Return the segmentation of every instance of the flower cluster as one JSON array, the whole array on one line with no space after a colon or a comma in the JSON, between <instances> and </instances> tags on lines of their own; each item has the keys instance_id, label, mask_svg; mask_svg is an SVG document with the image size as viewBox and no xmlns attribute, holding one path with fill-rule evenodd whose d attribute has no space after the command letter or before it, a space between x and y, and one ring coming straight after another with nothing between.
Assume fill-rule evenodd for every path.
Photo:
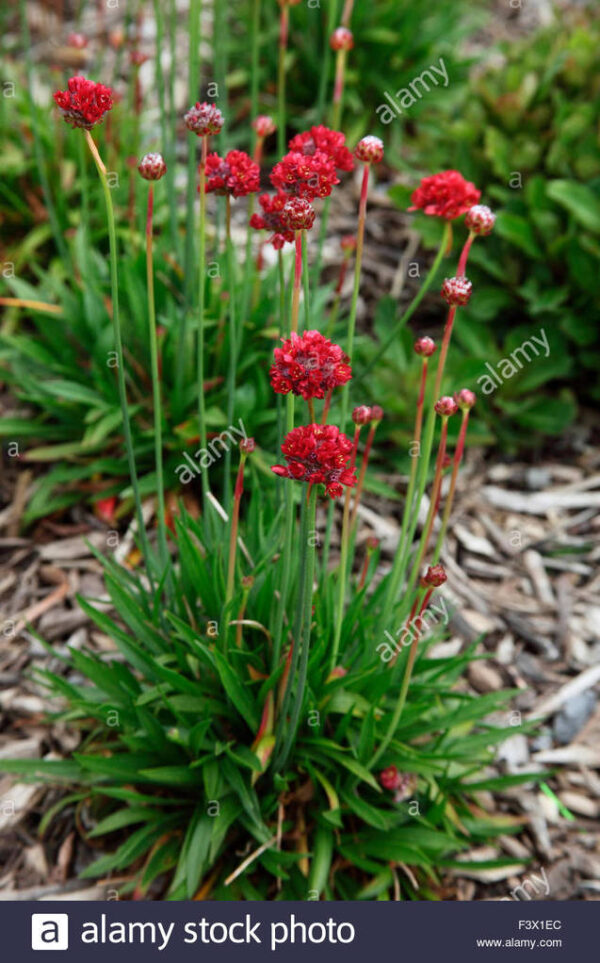
<instances>
[{"instance_id":1,"label":"flower cluster","mask_svg":"<svg viewBox=\"0 0 600 963\"><path fill-rule=\"evenodd\" d=\"M420 186L414 191L411 198L412 204L410 211L421 209L426 215L442 217L447 220L452 220L464 214L478 202L481 194L474 184L465 180L457 170L448 170L422 179Z\"/></svg>"},{"instance_id":2,"label":"flower cluster","mask_svg":"<svg viewBox=\"0 0 600 963\"><path fill-rule=\"evenodd\" d=\"M311 201L317 197L325 197L329 195L333 187L339 183L334 162L330 156L323 151L316 149L314 154L306 155L299 151L292 150L281 159L274 167L270 175L273 186L279 191Z\"/></svg>"},{"instance_id":3,"label":"flower cluster","mask_svg":"<svg viewBox=\"0 0 600 963\"><path fill-rule=\"evenodd\" d=\"M104 114L113 107L113 91L102 84L91 81L81 76L73 76L68 81L67 90L55 92L53 96L66 122L73 126L89 130L102 121Z\"/></svg>"},{"instance_id":4,"label":"flower cluster","mask_svg":"<svg viewBox=\"0 0 600 963\"><path fill-rule=\"evenodd\" d=\"M184 122L189 130L201 137L218 134L222 128L224 121L221 111L213 104L206 102L201 103L197 102L184 114Z\"/></svg>"},{"instance_id":5,"label":"flower cluster","mask_svg":"<svg viewBox=\"0 0 600 963\"><path fill-rule=\"evenodd\" d=\"M299 197L291 197L287 201L282 210L282 222L288 229L293 231L310 230L314 224L315 216L315 212L309 201Z\"/></svg>"},{"instance_id":6,"label":"flower cluster","mask_svg":"<svg viewBox=\"0 0 600 963\"><path fill-rule=\"evenodd\" d=\"M322 399L326 392L347 383L352 378L352 371L347 358L340 347L315 330L309 330L301 336L293 333L289 339L283 341L283 346L274 350L274 362L270 371L271 386L279 394L291 393L302 396L306 400L311 398Z\"/></svg>"},{"instance_id":7,"label":"flower cluster","mask_svg":"<svg viewBox=\"0 0 600 963\"><path fill-rule=\"evenodd\" d=\"M311 424L295 428L288 434L281 447L287 465L274 465L271 470L279 476L315 484L324 484L326 494L333 498L343 495L344 486L353 487L357 481L354 469L346 467L351 457L353 449L353 442L334 425L326 425Z\"/></svg>"},{"instance_id":8,"label":"flower cluster","mask_svg":"<svg viewBox=\"0 0 600 963\"><path fill-rule=\"evenodd\" d=\"M341 132L332 130L323 125L314 126L308 131L296 135L289 143L289 151L301 153L305 156L314 156L317 151L324 153L332 160L336 169L343 171L352 171L354 164L352 153L345 145L345 135Z\"/></svg>"},{"instance_id":9,"label":"flower cluster","mask_svg":"<svg viewBox=\"0 0 600 963\"><path fill-rule=\"evenodd\" d=\"M167 166L161 154L153 152L145 154L138 165L138 170L140 174L144 179L154 181L161 179L166 174Z\"/></svg>"},{"instance_id":10,"label":"flower cluster","mask_svg":"<svg viewBox=\"0 0 600 963\"><path fill-rule=\"evenodd\" d=\"M237 197L241 197L258 191L260 171L258 166L247 153L239 150L230 150L224 159L215 153L208 155L206 162L206 192Z\"/></svg>"},{"instance_id":11,"label":"flower cluster","mask_svg":"<svg viewBox=\"0 0 600 963\"><path fill-rule=\"evenodd\" d=\"M269 239L275 250L280 250L286 242L290 243L294 242L294 232L290 229L282 212L290 198L285 193L280 192L275 195L262 194L258 198L263 214L254 213L250 219L250 227L259 230L265 229L273 232Z\"/></svg>"},{"instance_id":12,"label":"flower cluster","mask_svg":"<svg viewBox=\"0 0 600 963\"><path fill-rule=\"evenodd\" d=\"M462 275L444 279L441 291L442 296L447 303L451 306L465 306L469 302L472 291L472 282Z\"/></svg>"}]
</instances>

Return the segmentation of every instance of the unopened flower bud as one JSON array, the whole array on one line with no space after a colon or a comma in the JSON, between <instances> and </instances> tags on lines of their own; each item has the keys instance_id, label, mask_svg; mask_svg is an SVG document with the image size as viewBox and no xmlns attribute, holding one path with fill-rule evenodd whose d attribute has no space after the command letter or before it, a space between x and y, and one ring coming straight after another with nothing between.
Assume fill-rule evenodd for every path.
<instances>
[{"instance_id":1,"label":"unopened flower bud","mask_svg":"<svg viewBox=\"0 0 600 963\"><path fill-rule=\"evenodd\" d=\"M485 236L491 233L495 224L496 216L487 205L475 205L468 210L465 217L465 224L468 229L476 234Z\"/></svg>"},{"instance_id":2,"label":"unopened flower bud","mask_svg":"<svg viewBox=\"0 0 600 963\"><path fill-rule=\"evenodd\" d=\"M366 541L366 548L368 552L372 552L379 547L380 541L376 536L370 535Z\"/></svg>"},{"instance_id":3,"label":"unopened flower bud","mask_svg":"<svg viewBox=\"0 0 600 963\"><path fill-rule=\"evenodd\" d=\"M303 230L309 230L313 225L315 218L315 212L308 200L298 197L292 197L287 201L282 210L281 214L283 222L287 228L294 231Z\"/></svg>"},{"instance_id":4,"label":"unopened flower bud","mask_svg":"<svg viewBox=\"0 0 600 963\"><path fill-rule=\"evenodd\" d=\"M371 408L371 422L379 423L383 419L384 413L383 409L378 405L373 405Z\"/></svg>"},{"instance_id":5,"label":"unopened flower bud","mask_svg":"<svg viewBox=\"0 0 600 963\"><path fill-rule=\"evenodd\" d=\"M359 141L355 149L355 155L357 159L366 163L378 163L383 159L384 149L384 145L380 138L373 135L367 135Z\"/></svg>"},{"instance_id":6,"label":"unopened flower bud","mask_svg":"<svg viewBox=\"0 0 600 963\"><path fill-rule=\"evenodd\" d=\"M396 766L392 765L379 772L379 781L383 788L393 791L397 790L401 784L402 778Z\"/></svg>"},{"instance_id":7,"label":"unopened flower bud","mask_svg":"<svg viewBox=\"0 0 600 963\"><path fill-rule=\"evenodd\" d=\"M253 120L252 125L256 133L259 138L265 138L274 132L276 128L276 125L273 119L270 115L259 115Z\"/></svg>"},{"instance_id":8,"label":"unopened flower bud","mask_svg":"<svg viewBox=\"0 0 600 963\"><path fill-rule=\"evenodd\" d=\"M425 336L416 340L414 344L414 350L416 354L426 358L431 357L438 347L430 337Z\"/></svg>"},{"instance_id":9,"label":"unopened flower bud","mask_svg":"<svg viewBox=\"0 0 600 963\"><path fill-rule=\"evenodd\" d=\"M455 414L458 410L458 406L452 397L446 396L442 396L434 405L436 413L442 416L448 417Z\"/></svg>"},{"instance_id":10,"label":"unopened flower bud","mask_svg":"<svg viewBox=\"0 0 600 963\"><path fill-rule=\"evenodd\" d=\"M359 426L366 425L371 421L372 415L372 409L368 406L362 405L355 408L352 413L352 419L355 424Z\"/></svg>"},{"instance_id":11,"label":"unopened flower bud","mask_svg":"<svg viewBox=\"0 0 600 963\"><path fill-rule=\"evenodd\" d=\"M435 587L439 587L448 579L444 568L440 563L433 566L429 566L421 581L422 586Z\"/></svg>"},{"instance_id":12,"label":"unopened flower bud","mask_svg":"<svg viewBox=\"0 0 600 963\"><path fill-rule=\"evenodd\" d=\"M467 410L472 408L476 401L476 395L468 389L465 388L454 394L454 399L461 410Z\"/></svg>"},{"instance_id":13,"label":"unopened flower bud","mask_svg":"<svg viewBox=\"0 0 600 963\"><path fill-rule=\"evenodd\" d=\"M452 459L450 455L446 453L443 458L442 461L442 470L445 470L449 468L452 464Z\"/></svg>"},{"instance_id":14,"label":"unopened flower bud","mask_svg":"<svg viewBox=\"0 0 600 963\"><path fill-rule=\"evenodd\" d=\"M343 235L340 241L340 246L345 255L348 256L353 253L356 249L356 245L357 243L355 235Z\"/></svg>"},{"instance_id":15,"label":"unopened flower bud","mask_svg":"<svg viewBox=\"0 0 600 963\"><path fill-rule=\"evenodd\" d=\"M240 441L239 447L240 451L244 454L249 454L254 452L256 446L254 438L245 438Z\"/></svg>"},{"instance_id":16,"label":"unopened flower bud","mask_svg":"<svg viewBox=\"0 0 600 963\"><path fill-rule=\"evenodd\" d=\"M444 279L441 291L442 296L447 303L452 306L464 306L469 302L472 291L472 284L465 276L457 276Z\"/></svg>"},{"instance_id":17,"label":"unopened flower bud","mask_svg":"<svg viewBox=\"0 0 600 963\"><path fill-rule=\"evenodd\" d=\"M248 575L242 577L241 581L242 589L246 592L250 591L254 584L254 576Z\"/></svg>"},{"instance_id":18,"label":"unopened flower bud","mask_svg":"<svg viewBox=\"0 0 600 963\"><path fill-rule=\"evenodd\" d=\"M218 134L223 126L224 120L222 113L215 105L207 102L200 103L198 102L187 111L184 116L184 121L189 130L195 133L199 136L205 136Z\"/></svg>"},{"instance_id":19,"label":"unopened flower bud","mask_svg":"<svg viewBox=\"0 0 600 963\"><path fill-rule=\"evenodd\" d=\"M83 49L87 47L88 43L88 38L82 33L73 32L69 34L67 38L67 45L76 49Z\"/></svg>"},{"instance_id":20,"label":"unopened flower bud","mask_svg":"<svg viewBox=\"0 0 600 963\"><path fill-rule=\"evenodd\" d=\"M351 31L345 27L339 27L334 30L330 37L330 46L333 51L347 51L351 50L354 44L353 35Z\"/></svg>"},{"instance_id":21,"label":"unopened flower bud","mask_svg":"<svg viewBox=\"0 0 600 963\"><path fill-rule=\"evenodd\" d=\"M161 154L152 152L154 153L146 153L137 166L140 174L145 180L156 181L160 179L166 174L167 166Z\"/></svg>"},{"instance_id":22,"label":"unopened flower bud","mask_svg":"<svg viewBox=\"0 0 600 963\"><path fill-rule=\"evenodd\" d=\"M139 67L149 60L149 55L145 54L140 51L132 51L130 54L130 61L132 65Z\"/></svg>"}]
</instances>

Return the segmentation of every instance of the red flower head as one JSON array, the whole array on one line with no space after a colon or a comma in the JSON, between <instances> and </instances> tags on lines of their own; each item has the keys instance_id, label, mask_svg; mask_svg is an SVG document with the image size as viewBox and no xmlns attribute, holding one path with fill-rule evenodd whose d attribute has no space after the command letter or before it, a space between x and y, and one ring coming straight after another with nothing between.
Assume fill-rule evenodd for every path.
<instances>
[{"instance_id":1,"label":"red flower head","mask_svg":"<svg viewBox=\"0 0 600 963\"><path fill-rule=\"evenodd\" d=\"M284 221L282 212L289 199L285 193L281 192L275 195L262 194L258 198L263 214L253 214L250 219L250 226L258 230L265 229L273 232L270 241L276 250L281 249L286 242L292 243L294 239L294 233Z\"/></svg>"},{"instance_id":2,"label":"red flower head","mask_svg":"<svg viewBox=\"0 0 600 963\"><path fill-rule=\"evenodd\" d=\"M282 342L283 346L274 350L274 362L270 371L271 384L276 393L301 395L305 400L312 398L322 399L327 391L346 383L352 378L352 371L347 358L340 347L315 330L305 331L302 336L292 333L290 338Z\"/></svg>"},{"instance_id":3,"label":"red flower head","mask_svg":"<svg viewBox=\"0 0 600 963\"><path fill-rule=\"evenodd\" d=\"M365 405L362 405L355 408L352 413L352 419L356 426L362 426L370 423L372 416L372 411L370 407Z\"/></svg>"},{"instance_id":4,"label":"red flower head","mask_svg":"<svg viewBox=\"0 0 600 963\"><path fill-rule=\"evenodd\" d=\"M291 151L282 158L275 166L270 175L272 184L279 191L311 201L315 198L328 196L335 185L339 183L339 179L336 174L334 162L327 154L320 150L315 150L313 155L305 155L299 151Z\"/></svg>"},{"instance_id":5,"label":"red flower head","mask_svg":"<svg viewBox=\"0 0 600 963\"><path fill-rule=\"evenodd\" d=\"M276 125L272 117L268 115L258 115L252 123L252 126L256 132L257 136L262 139L263 139L273 133L276 129Z\"/></svg>"},{"instance_id":6,"label":"red flower head","mask_svg":"<svg viewBox=\"0 0 600 963\"><path fill-rule=\"evenodd\" d=\"M315 212L308 200L298 197L293 197L288 199L283 208L281 214L283 224L293 231L308 230L312 228L315 218Z\"/></svg>"},{"instance_id":7,"label":"red flower head","mask_svg":"<svg viewBox=\"0 0 600 963\"><path fill-rule=\"evenodd\" d=\"M414 352L421 356L428 358L432 356L437 348L437 346L431 337L424 336L416 340L414 344Z\"/></svg>"},{"instance_id":8,"label":"red flower head","mask_svg":"<svg viewBox=\"0 0 600 963\"><path fill-rule=\"evenodd\" d=\"M337 27L330 36L330 46L333 51L348 51L352 49L354 45L353 35L351 31L345 27Z\"/></svg>"},{"instance_id":9,"label":"red flower head","mask_svg":"<svg viewBox=\"0 0 600 963\"><path fill-rule=\"evenodd\" d=\"M426 215L442 217L448 220L454 219L466 213L479 199L482 193L470 182L466 181L458 171L449 170L422 179L420 186L413 193L411 199L412 205L408 210L422 209Z\"/></svg>"},{"instance_id":10,"label":"red flower head","mask_svg":"<svg viewBox=\"0 0 600 963\"><path fill-rule=\"evenodd\" d=\"M383 159L384 151L384 145L380 138L373 135L368 135L361 139L358 143L355 149L355 155L357 159L365 163L379 163Z\"/></svg>"},{"instance_id":11,"label":"red flower head","mask_svg":"<svg viewBox=\"0 0 600 963\"><path fill-rule=\"evenodd\" d=\"M332 498L342 495L344 486L351 487L355 485L357 480L354 470L346 467L353 450L353 442L335 426L312 424L295 428L288 434L281 447L287 462L286 466L276 465L272 467L273 472L280 476L315 484L324 484L326 493Z\"/></svg>"},{"instance_id":12,"label":"red flower head","mask_svg":"<svg viewBox=\"0 0 600 963\"><path fill-rule=\"evenodd\" d=\"M436 413L443 417L448 417L455 414L458 410L458 406L454 399L448 396L442 396L435 404L434 406Z\"/></svg>"},{"instance_id":13,"label":"red flower head","mask_svg":"<svg viewBox=\"0 0 600 963\"><path fill-rule=\"evenodd\" d=\"M220 110L213 104L206 102L201 103L197 102L184 114L184 121L189 130L195 133L199 136L206 136L218 134L223 126L224 120L223 116Z\"/></svg>"},{"instance_id":14,"label":"red flower head","mask_svg":"<svg viewBox=\"0 0 600 963\"><path fill-rule=\"evenodd\" d=\"M237 150L230 150L224 159L215 153L208 155L206 162L206 193L215 193L219 195L228 195L236 197L241 197L258 191L260 170L258 165L245 152Z\"/></svg>"},{"instance_id":15,"label":"red flower head","mask_svg":"<svg viewBox=\"0 0 600 963\"><path fill-rule=\"evenodd\" d=\"M379 423L383 418L384 412L381 406L377 405L373 405L371 408L371 422Z\"/></svg>"},{"instance_id":16,"label":"red flower head","mask_svg":"<svg viewBox=\"0 0 600 963\"><path fill-rule=\"evenodd\" d=\"M82 33L73 32L68 35L67 40L67 45L76 49L83 49L87 47L88 43L88 38Z\"/></svg>"},{"instance_id":17,"label":"red flower head","mask_svg":"<svg viewBox=\"0 0 600 963\"><path fill-rule=\"evenodd\" d=\"M380 784L387 790L394 791L398 789L402 782L402 777L396 766L392 765L380 772L379 779Z\"/></svg>"},{"instance_id":18,"label":"red flower head","mask_svg":"<svg viewBox=\"0 0 600 963\"><path fill-rule=\"evenodd\" d=\"M53 96L66 122L73 126L91 130L94 126L102 121L104 114L113 107L113 91L102 84L96 83L81 76L73 76L68 81L67 90L55 92Z\"/></svg>"},{"instance_id":19,"label":"red flower head","mask_svg":"<svg viewBox=\"0 0 600 963\"><path fill-rule=\"evenodd\" d=\"M496 216L487 205L475 205L468 210L465 219L465 223L468 229L474 233L480 235L489 235L493 229L496 218Z\"/></svg>"},{"instance_id":20,"label":"red flower head","mask_svg":"<svg viewBox=\"0 0 600 963\"><path fill-rule=\"evenodd\" d=\"M355 252L357 244L356 236L352 235L344 235L340 240L340 246L344 254L344 255L348 257Z\"/></svg>"},{"instance_id":21,"label":"red flower head","mask_svg":"<svg viewBox=\"0 0 600 963\"><path fill-rule=\"evenodd\" d=\"M146 153L138 165L138 171L144 179L154 181L161 179L166 174L167 166L161 154L159 153Z\"/></svg>"},{"instance_id":22,"label":"red flower head","mask_svg":"<svg viewBox=\"0 0 600 963\"><path fill-rule=\"evenodd\" d=\"M469 302L472 291L472 283L465 276L456 276L458 277L447 278L444 280L441 291L441 295L448 304L452 306L465 306Z\"/></svg>"},{"instance_id":23,"label":"red flower head","mask_svg":"<svg viewBox=\"0 0 600 963\"><path fill-rule=\"evenodd\" d=\"M436 565L428 567L426 574L422 577L421 582L423 586L438 587L447 581L447 576L444 567L440 564L436 564Z\"/></svg>"},{"instance_id":24,"label":"red flower head","mask_svg":"<svg viewBox=\"0 0 600 963\"><path fill-rule=\"evenodd\" d=\"M345 135L341 132L330 129L323 125L314 126L308 131L296 135L289 143L289 151L298 152L306 156L314 156L317 151L321 151L332 160L336 169L344 171L352 171L354 163L350 150L345 146Z\"/></svg>"},{"instance_id":25,"label":"red flower head","mask_svg":"<svg viewBox=\"0 0 600 963\"><path fill-rule=\"evenodd\" d=\"M462 410L469 410L475 405L476 399L476 395L468 389L465 388L454 394L454 399L458 406Z\"/></svg>"}]
</instances>

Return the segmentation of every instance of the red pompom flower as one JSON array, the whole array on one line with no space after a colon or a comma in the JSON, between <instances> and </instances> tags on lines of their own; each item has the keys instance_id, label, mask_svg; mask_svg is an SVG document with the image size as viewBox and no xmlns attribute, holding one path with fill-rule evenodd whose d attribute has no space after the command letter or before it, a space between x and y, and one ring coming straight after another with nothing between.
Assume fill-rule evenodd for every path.
<instances>
[{"instance_id":1,"label":"red pompom flower","mask_svg":"<svg viewBox=\"0 0 600 963\"><path fill-rule=\"evenodd\" d=\"M260 170L258 165L245 152L238 150L230 150L224 159L215 153L208 155L206 162L206 193L215 193L219 195L227 195L235 197L241 197L258 191Z\"/></svg>"},{"instance_id":2,"label":"red pompom flower","mask_svg":"<svg viewBox=\"0 0 600 963\"><path fill-rule=\"evenodd\" d=\"M89 130L102 121L104 114L113 107L113 91L102 84L96 83L81 76L75 76L68 79L67 90L55 92L53 96L56 103L59 107L65 121L73 126Z\"/></svg>"},{"instance_id":3,"label":"red pompom flower","mask_svg":"<svg viewBox=\"0 0 600 963\"><path fill-rule=\"evenodd\" d=\"M315 150L313 155L305 155L299 151L291 151L287 154L276 164L271 173L271 181L275 188L279 191L311 201L317 197L325 197L331 194L332 187L339 183L333 160L321 150Z\"/></svg>"},{"instance_id":4,"label":"red pompom flower","mask_svg":"<svg viewBox=\"0 0 600 963\"><path fill-rule=\"evenodd\" d=\"M314 126L308 131L296 135L289 143L289 151L301 153L305 156L313 156L318 150L327 155L333 162L336 169L344 171L352 171L354 164L352 153L345 145L345 135L341 132L330 129L323 125Z\"/></svg>"},{"instance_id":5,"label":"red pompom flower","mask_svg":"<svg viewBox=\"0 0 600 963\"><path fill-rule=\"evenodd\" d=\"M456 170L448 170L422 179L420 186L414 191L411 198L412 204L410 211L421 209L427 215L440 217L450 220L454 219L464 214L479 201L481 193L473 183L466 181L462 175Z\"/></svg>"},{"instance_id":6,"label":"red pompom flower","mask_svg":"<svg viewBox=\"0 0 600 963\"><path fill-rule=\"evenodd\" d=\"M282 394L292 393L301 396L306 400L313 398L322 399L326 392L347 383L352 378L352 370L347 358L339 345L334 344L316 330L309 330L301 336L292 332L290 339L284 340L281 347L274 350L274 362L270 371L271 385L276 392Z\"/></svg>"},{"instance_id":7,"label":"red pompom flower","mask_svg":"<svg viewBox=\"0 0 600 963\"><path fill-rule=\"evenodd\" d=\"M289 200L288 195L282 192L275 195L262 194L258 199L262 210L262 214L255 213L250 217L250 227L259 230L265 229L273 232L269 239L275 250L280 250L286 242L290 243L294 242L294 232L290 229L282 212Z\"/></svg>"},{"instance_id":8,"label":"red pompom flower","mask_svg":"<svg viewBox=\"0 0 600 963\"><path fill-rule=\"evenodd\" d=\"M352 456L353 442L335 426L311 424L295 428L287 435L281 447L288 464L272 466L272 471L279 476L314 484L324 484L326 493L332 498L338 497L343 494L344 486L353 487L357 481L354 469L345 467Z\"/></svg>"}]
</instances>

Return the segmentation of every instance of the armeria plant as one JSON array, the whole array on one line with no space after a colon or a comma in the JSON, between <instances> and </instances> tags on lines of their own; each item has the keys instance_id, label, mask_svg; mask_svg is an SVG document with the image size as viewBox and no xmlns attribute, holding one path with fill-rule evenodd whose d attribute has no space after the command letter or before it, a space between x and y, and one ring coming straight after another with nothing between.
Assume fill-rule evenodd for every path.
<instances>
[{"instance_id":1,"label":"armeria plant","mask_svg":"<svg viewBox=\"0 0 600 963\"><path fill-rule=\"evenodd\" d=\"M214 331L205 325L207 193L225 196L226 301L216 347L227 352L227 419L235 418L244 318L238 311L261 281L262 255L254 259L254 230L267 231L279 265L279 343L270 362L271 406L278 411L280 457L259 438L244 437L219 476L208 461L202 464L200 515L182 506L166 515L161 410L164 400L154 301L153 208L155 183L172 176L160 154L145 154L137 169L148 183L146 215L147 334L151 364L157 530L147 528L137 475L127 394L133 370L124 350L120 310L119 251L111 193L93 130L111 108L114 95L102 85L76 76L54 97L63 115L91 152L103 190L109 239L112 319L124 443L127 450L142 561L137 569L100 555L113 611L82 598L79 605L115 647L110 652L71 649L61 671L41 670L38 678L66 706L57 715L80 733L80 745L70 758L1 762L1 769L67 789L42 817L42 834L51 820L76 819L90 838L106 837L105 854L84 869L85 877L118 876L121 892L179 899L315 899L438 898L445 867L457 866L456 853L490 836L519 828L515 819L486 812L479 791L531 779L531 774L490 779L485 769L507 729L485 719L505 704L511 693L473 696L455 685L474 654L474 647L453 656L432 655L434 611L447 613L441 550L450 515L474 396L467 388L444 396L444 368L458 312L472 294L465 267L473 240L490 232L495 218L474 187L453 170L425 179L413 195L414 206L445 220L444 251L449 252L452 224L464 216L468 231L455 276L445 280L441 294L450 306L439 352L428 336L414 342L422 376L415 404L414 457L405 495L400 535L391 567L382 566L378 540L364 531L360 504L383 410L352 398L352 363L370 178L385 153L381 139L366 135L351 153L342 132L319 125L293 138L269 176L276 193L259 196L260 214L250 205L246 265L241 269L231 223L231 201L257 192L263 140L276 126L268 116L256 117L254 158L239 150L208 153L227 119L214 104L198 102L185 114L185 124L199 139L196 297L193 304L197 436L206 450L206 344L214 350ZM313 326L310 250L316 206L359 161L362 169L355 242L344 242L354 258L354 284L347 318L335 297L324 328L343 332L340 345ZM334 49L339 50L335 106L339 105L348 36L337 30ZM434 462L427 518L417 539L418 519ZM462 411L462 422L453 455L447 427ZM282 44L286 43L291 0L281 0ZM335 504L341 508L340 547L334 554ZM285 100L279 100L279 135L283 134ZM450 488L444 489L443 474L451 466ZM286 246L293 248L289 282ZM279 82L286 74L283 50Z\"/></svg>"}]
</instances>

